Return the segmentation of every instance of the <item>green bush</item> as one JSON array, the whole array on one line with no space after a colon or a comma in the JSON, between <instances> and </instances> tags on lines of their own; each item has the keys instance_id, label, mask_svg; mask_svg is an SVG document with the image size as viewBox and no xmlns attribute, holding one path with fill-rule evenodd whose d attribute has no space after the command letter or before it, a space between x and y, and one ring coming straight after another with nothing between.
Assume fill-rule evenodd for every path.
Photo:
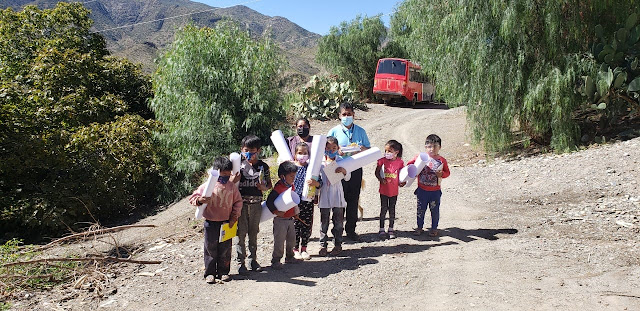
<instances>
[{"instance_id":1,"label":"green bush","mask_svg":"<svg viewBox=\"0 0 640 311\"><path fill-rule=\"evenodd\" d=\"M299 93L299 101L290 105L297 117L303 117L312 119L325 120L337 118L340 104L344 102L354 102L356 109L367 110L366 104L358 102L356 93L349 81L340 80L337 76L326 77L313 75L310 79L306 86L301 89Z\"/></svg>"},{"instance_id":2,"label":"green bush","mask_svg":"<svg viewBox=\"0 0 640 311\"><path fill-rule=\"evenodd\" d=\"M161 171L162 154L152 140L152 132L159 128L159 123L143 119L153 117L146 105L151 93L151 82L136 66L125 60L109 57L102 36L90 33L91 22L88 11L80 4L59 3L53 10L40 10L33 6L27 6L20 13L9 9L0 11L0 145L0 201L2 208L0 215L0 238L20 236L26 239L35 239L86 226L83 222L98 220L103 221L128 213L142 206L153 205L163 189Z\"/></svg>"},{"instance_id":3,"label":"green bush","mask_svg":"<svg viewBox=\"0 0 640 311\"><path fill-rule=\"evenodd\" d=\"M153 76L154 97L151 106L158 119L164 124L164 129L156 135L163 147L170 152L170 167L175 173L172 186L180 195L192 190L198 181L198 173L209 167L216 156L238 150L242 138L248 134L254 134L262 138L265 145L274 128L286 121L281 104L282 95L278 87L283 61L276 46L268 40L254 41L247 32L227 23L218 23L216 29L187 26L176 34L176 39L159 60L157 72Z\"/></svg>"}]
</instances>

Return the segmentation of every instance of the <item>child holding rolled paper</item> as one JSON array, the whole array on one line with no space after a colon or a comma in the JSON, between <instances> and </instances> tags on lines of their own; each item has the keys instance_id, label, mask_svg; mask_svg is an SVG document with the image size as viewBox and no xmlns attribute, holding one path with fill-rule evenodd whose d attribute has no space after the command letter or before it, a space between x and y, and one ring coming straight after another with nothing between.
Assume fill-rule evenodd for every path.
<instances>
[{"instance_id":1,"label":"child holding rolled paper","mask_svg":"<svg viewBox=\"0 0 640 311\"><path fill-rule=\"evenodd\" d=\"M232 164L230 160L224 157L214 159L213 168L219 170L219 175L217 183L210 197L204 197L205 184L200 185L193 193L189 199L189 201L192 205L199 206L206 203L207 205L203 213L205 219L204 226L204 257L205 271L204 275L206 283L227 282L232 279L229 275L230 269L232 241L228 240L223 242L219 242L220 230L223 223L228 222L232 227L238 219L242 210L242 198L238 189L234 183L228 182L231 174Z\"/></svg>"},{"instance_id":2,"label":"child holding rolled paper","mask_svg":"<svg viewBox=\"0 0 640 311\"><path fill-rule=\"evenodd\" d=\"M285 254L285 263L296 263L301 260L294 258L294 247L296 235L294 224L294 218L298 213L298 207L295 206L286 211L279 211L275 205L276 198L288 189L294 187L295 192L294 182L296 174L298 170L297 166L293 163L289 161L285 161L280 164L278 170L278 175L280 179L275 185L273 189L269 194L266 201L267 208L276 216L273 220L274 248L272 255L272 268L278 270L282 269L282 264L280 261Z\"/></svg>"},{"instance_id":3,"label":"child holding rolled paper","mask_svg":"<svg viewBox=\"0 0 640 311\"><path fill-rule=\"evenodd\" d=\"M418 182L418 186L415 192L417 199L417 227L413 235L419 235L423 233L424 218L427 208L430 208L432 222L429 235L435 237L439 235L438 229L440 200L442 195L440 182L442 178L447 178L450 174L449 168L446 159L438 154L441 148L441 138L434 133L426 137L425 146L426 152L429 157L428 161L417 177ZM414 164L419 155L418 155L406 164Z\"/></svg>"},{"instance_id":4,"label":"child holding rolled paper","mask_svg":"<svg viewBox=\"0 0 640 311\"><path fill-rule=\"evenodd\" d=\"M254 135L248 135L241 140L241 151L242 161L240 166L240 170L236 175L232 177L232 182L239 182L238 187L243 199L242 213L239 219L238 225L237 236L234 240L238 269L238 273L245 276L248 272L244 259L248 257L248 265L251 270L259 272L263 269L257 261L257 238L262 210L261 204L263 196L263 191L266 191L272 187L269 171L269 166L258 157L261 151L262 142L260 138ZM249 253L247 257L246 239L248 235L248 247Z\"/></svg>"},{"instance_id":5,"label":"child holding rolled paper","mask_svg":"<svg viewBox=\"0 0 640 311\"><path fill-rule=\"evenodd\" d=\"M375 175L378 179L380 183L379 191L381 200L380 223L379 235L382 240L386 237L384 227L387 210L389 214L389 226L387 232L389 238L392 239L396 237L394 229L395 209L398 193L398 188L404 186L405 183L399 183L399 172L404 167L404 163L402 159L402 146L397 140L389 140L385 145L385 150L384 157L378 160L375 172Z\"/></svg>"},{"instance_id":6,"label":"child holding rolled paper","mask_svg":"<svg viewBox=\"0 0 640 311\"><path fill-rule=\"evenodd\" d=\"M318 207L320 208L321 220L321 229L320 236L321 248L319 252L319 256L327 256L329 219L331 218L333 225L332 233L334 238L334 247L330 253L332 255L338 255L342 250L341 246L343 238L342 236L344 228L344 210L347 205L344 195L343 185L342 181L332 184L327 177L325 170L326 166L334 162L343 159L338 155L339 149L338 140L332 136L326 137L325 157L323 163L323 167L321 171L322 180L324 180L324 185L320 189ZM334 173L341 173L345 175L344 180L349 181L352 175L341 167L337 167Z\"/></svg>"},{"instance_id":7,"label":"child holding rolled paper","mask_svg":"<svg viewBox=\"0 0 640 311\"><path fill-rule=\"evenodd\" d=\"M295 178L294 185L295 192L302 198L298 206L300 211L299 217L294 220L296 234L296 238L294 250L294 258L306 260L311 259L307 251L307 247L311 232L313 221L314 205L313 200L307 201L302 194L305 183L311 186L318 188L322 188L322 179L317 180L311 179L306 179L310 150L309 146L304 142L299 142L294 149L294 162L298 168Z\"/></svg>"}]
</instances>

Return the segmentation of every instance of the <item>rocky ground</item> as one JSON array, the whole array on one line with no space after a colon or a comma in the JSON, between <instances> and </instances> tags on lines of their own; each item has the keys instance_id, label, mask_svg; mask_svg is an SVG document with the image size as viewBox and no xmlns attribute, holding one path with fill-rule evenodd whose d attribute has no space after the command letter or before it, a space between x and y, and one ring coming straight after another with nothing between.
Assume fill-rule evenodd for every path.
<instances>
[{"instance_id":1,"label":"rocky ground","mask_svg":"<svg viewBox=\"0 0 640 311\"><path fill-rule=\"evenodd\" d=\"M640 138L561 155L549 154L507 159L489 159L469 144L464 108L446 109L440 105L424 105L413 108L370 105L370 111L356 113L356 122L367 130L372 144L381 148L388 139L396 139L404 145L405 161L422 150L425 137L432 132L441 135L443 142L441 154L448 159L452 174L444 181L439 238L414 237L416 199L412 189L402 189L398 201L396 227L400 235L394 240L379 240L378 235L379 198L372 164L364 168L366 185L361 197L365 218L357 225L363 241L344 245L345 251L337 257L315 257L303 263L286 265L282 271L268 270L243 277L234 274L234 280L226 284L208 285L202 279L202 240L199 223L192 220L194 210L184 199L139 223L158 225L153 229L132 229L115 235L118 241L132 251L135 258L161 260L159 265L119 264L105 273L105 280L100 281L103 298L96 298L94 283L77 287L61 286L49 291L20 293L11 303L15 309L72 310L101 309L126 310L197 310L206 308L244 310L387 310L420 309L451 310L640 310L640 292ZM258 254L263 265L268 266L272 247L271 222L261 225ZM101 247L99 241L51 250L57 254ZM311 134L323 134L338 122L313 122ZM310 252L317 255L318 217L317 212Z\"/></svg>"}]
</instances>

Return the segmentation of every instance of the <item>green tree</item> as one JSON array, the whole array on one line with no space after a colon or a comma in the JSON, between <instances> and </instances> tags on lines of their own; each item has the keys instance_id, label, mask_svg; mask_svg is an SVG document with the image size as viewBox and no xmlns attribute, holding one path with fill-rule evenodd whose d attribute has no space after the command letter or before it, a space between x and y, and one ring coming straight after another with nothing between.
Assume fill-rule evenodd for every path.
<instances>
[{"instance_id":1,"label":"green tree","mask_svg":"<svg viewBox=\"0 0 640 311\"><path fill-rule=\"evenodd\" d=\"M238 150L241 139L248 134L254 134L266 140L279 122L284 121L284 112L280 103L282 96L278 87L283 61L276 46L267 39L255 42L248 33L228 23L221 23L215 29L187 26L176 34L176 39L159 60L157 70L153 77L154 97L151 106L157 117L164 125L164 130L157 136L170 155L170 164L177 173L181 191L190 190L197 174L210 165L212 160L216 156Z\"/></svg>"},{"instance_id":2,"label":"green tree","mask_svg":"<svg viewBox=\"0 0 640 311\"><path fill-rule=\"evenodd\" d=\"M638 9L639 0L623 1L595 0L586 1L472 0L446 2L405 0L391 19L391 29L394 39L435 78L437 92L449 103L466 105L473 135L477 142L483 142L488 150L505 150L516 139L532 140L549 145L559 151L573 148L580 136L580 126L575 117L580 110L590 106L577 91L582 75L594 75L598 64L592 59L584 57L594 39L596 24L601 23L607 31L617 30L616 24L625 20L629 11Z\"/></svg>"},{"instance_id":3,"label":"green tree","mask_svg":"<svg viewBox=\"0 0 640 311\"><path fill-rule=\"evenodd\" d=\"M326 67L332 72L340 76L343 80L350 81L356 88L362 98L371 96L374 77L378 59L388 55L382 54L382 45L388 34L380 16L362 18L358 16L350 22L342 22L339 27L332 26L329 34L320 39L316 58L318 62Z\"/></svg>"},{"instance_id":4,"label":"green tree","mask_svg":"<svg viewBox=\"0 0 640 311\"><path fill-rule=\"evenodd\" d=\"M50 235L78 226L78 222L92 220L90 213L101 221L117 215L127 215L137 207L154 203L159 189L150 185L161 185L160 166L161 156L153 144L152 134L159 126L158 122L143 119L153 116L145 103L151 95L151 84L149 78L143 75L138 67L125 60L110 57L103 38L90 32L91 22L88 11L80 4L59 3L53 10L41 10L29 5L19 12L8 9L0 11L0 197L2 209L0 216L0 228L11 235L21 235L26 238L33 238L46 231Z\"/></svg>"}]
</instances>

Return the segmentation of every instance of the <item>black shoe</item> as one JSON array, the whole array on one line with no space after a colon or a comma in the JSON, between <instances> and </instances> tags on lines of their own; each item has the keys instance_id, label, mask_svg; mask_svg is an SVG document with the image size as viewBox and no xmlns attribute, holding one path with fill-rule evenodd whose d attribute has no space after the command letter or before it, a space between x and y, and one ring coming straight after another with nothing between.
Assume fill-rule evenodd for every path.
<instances>
[{"instance_id":1,"label":"black shoe","mask_svg":"<svg viewBox=\"0 0 640 311\"><path fill-rule=\"evenodd\" d=\"M350 233L349 233L346 235L347 239L348 239L355 242L359 242L360 240L360 238L358 234L354 232Z\"/></svg>"}]
</instances>

